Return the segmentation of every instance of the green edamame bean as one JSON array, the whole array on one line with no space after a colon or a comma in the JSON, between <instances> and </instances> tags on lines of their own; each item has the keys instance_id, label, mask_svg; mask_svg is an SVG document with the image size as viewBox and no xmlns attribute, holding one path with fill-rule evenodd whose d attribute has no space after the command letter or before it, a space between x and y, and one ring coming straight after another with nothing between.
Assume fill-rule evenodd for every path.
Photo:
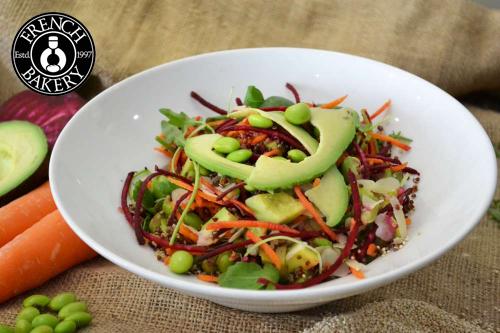
<instances>
[{"instance_id":1,"label":"green edamame bean","mask_svg":"<svg viewBox=\"0 0 500 333\"><path fill-rule=\"evenodd\" d=\"M273 123L271 119L266 118L261 115L257 114L253 114L248 117L248 120L251 126L259 128L268 128L272 127Z\"/></svg>"},{"instance_id":2,"label":"green edamame bean","mask_svg":"<svg viewBox=\"0 0 500 333\"><path fill-rule=\"evenodd\" d=\"M178 274L182 274L188 272L191 267L192 267L193 263L193 257L190 253L186 251L181 250L179 251L174 252L170 258L169 265L171 271Z\"/></svg>"},{"instance_id":3,"label":"green edamame bean","mask_svg":"<svg viewBox=\"0 0 500 333\"><path fill-rule=\"evenodd\" d=\"M61 293L57 295L51 300L49 304L49 308L55 311L59 311L61 309L66 305L74 302L78 300L75 294L70 292L64 292L66 293Z\"/></svg>"},{"instance_id":4,"label":"green edamame bean","mask_svg":"<svg viewBox=\"0 0 500 333\"><path fill-rule=\"evenodd\" d=\"M242 163L248 160L252 155L252 151L251 151L248 149L241 149L234 151L227 155L226 158L231 161L239 163Z\"/></svg>"},{"instance_id":5,"label":"green edamame bean","mask_svg":"<svg viewBox=\"0 0 500 333\"><path fill-rule=\"evenodd\" d=\"M311 119L311 112L307 104L303 103L298 103L288 107L285 112L285 119L289 122L295 125L301 125L307 122Z\"/></svg>"},{"instance_id":6,"label":"green edamame bean","mask_svg":"<svg viewBox=\"0 0 500 333\"><path fill-rule=\"evenodd\" d=\"M302 151L298 149L291 149L293 150L289 150L287 154L288 158L293 162L300 162L306 158L307 157L305 153Z\"/></svg>"},{"instance_id":7,"label":"green edamame bean","mask_svg":"<svg viewBox=\"0 0 500 333\"><path fill-rule=\"evenodd\" d=\"M289 161L287 159L282 156L273 156L275 157L271 157L274 159L286 161Z\"/></svg>"},{"instance_id":8,"label":"green edamame bean","mask_svg":"<svg viewBox=\"0 0 500 333\"><path fill-rule=\"evenodd\" d=\"M0 333L14 333L14 329L8 326L0 324Z\"/></svg>"},{"instance_id":9,"label":"green edamame bean","mask_svg":"<svg viewBox=\"0 0 500 333\"><path fill-rule=\"evenodd\" d=\"M51 314L40 314L32 320L31 324L33 328L40 326L45 325L49 326L53 328L58 324L59 320L57 317Z\"/></svg>"},{"instance_id":10,"label":"green edamame bean","mask_svg":"<svg viewBox=\"0 0 500 333\"><path fill-rule=\"evenodd\" d=\"M82 302L74 302L64 306L59 312L58 315L60 318L65 319L73 313L78 312L83 312L87 311L87 307L86 303Z\"/></svg>"},{"instance_id":11,"label":"green edamame bean","mask_svg":"<svg viewBox=\"0 0 500 333\"><path fill-rule=\"evenodd\" d=\"M31 331L32 327L31 322L25 319L21 319L16 321L15 332L16 333L28 333Z\"/></svg>"},{"instance_id":12,"label":"green edamame bean","mask_svg":"<svg viewBox=\"0 0 500 333\"><path fill-rule=\"evenodd\" d=\"M24 319L30 322L37 316L41 313L40 312L37 308L33 307L27 307L22 310L21 311L16 318L16 320L19 320Z\"/></svg>"},{"instance_id":13,"label":"green edamame bean","mask_svg":"<svg viewBox=\"0 0 500 333\"><path fill-rule=\"evenodd\" d=\"M317 237L312 240L312 244L316 247L325 246L330 246L330 248L333 244L331 241L325 238L321 237Z\"/></svg>"},{"instance_id":14,"label":"green edamame bean","mask_svg":"<svg viewBox=\"0 0 500 333\"><path fill-rule=\"evenodd\" d=\"M23 301L23 307L44 307L48 305L50 301L50 298L44 295L42 295L36 294L38 295L34 295L30 296Z\"/></svg>"},{"instance_id":15,"label":"green edamame bean","mask_svg":"<svg viewBox=\"0 0 500 333\"><path fill-rule=\"evenodd\" d=\"M221 153L227 154L237 150L240 148L240 143L237 139L230 137L222 137L220 138L214 142L213 147L214 148L216 152Z\"/></svg>"},{"instance_id":16,"label":"green edamame bean","mask_svg":"<svg viewBox=\"0 0 500 333\"><path fill-rule=\"evenodd\" d=\"M158 199L163 198L170 194L173 190L177 188L177 186L173 184L168 180L166 176L162 175L159 176L154 178L151 182L151 191L157 200Z\"/></svg>"},{"instance_id":17,"label":"green edamame bean","mask_svg":"<svg viewBox=\"0 0 500 333\"><path fill-rule=\"evenodd\" d=\"M247 87L246 96L245 94L244 103L247 107L248 106L256 108L260 106L264 101L264 98L262 92L254 86L252 85Z\"/></svg>"},{"instance_id":18,"label":"green edamame bean","mask_svg":"<svg viewBox=\"0 0 500 333\"><path fill-rule=\"evenodd\" d=\"M203 222L199 216L196 213L192 212L188 212L185 216L183 221L184 223L185 224L197 230L201 230L203 223Z\"/></svg>"},{"instance_id":19,"label":"green edamame bean","mask_svg":"<svg viewBox=\"0 0 500 333\"><path fill-rule=\"evenodd\" d=\"M54 332L52 327L46 325L42 325L32 329L30 332L31 333L52 333Z\"/></svg>"},{"instance_id":20,"label":"green edamame bean","mask_svg":"<svg viewBox=\"0 0 500 333\"><path fill-rule=\"evenodd\" d=\"M55 333L73 333L75 332L77 328L77 324L74 321L70 320L64 320L57 325L54 330Z\"/></svg>"},{"instance_id":21,"label":"green edamame bean","mask_svg":"<svg viewBox=\"0 0 500 333\"><path fill-rule=\"evenodd\" d=\"M89 313L85 312L75 312L65 319L65 321L71 321L75 322L76 326L79 328L84 327L89 325L92 320L92 316Z\"/></svg>"},{"instance_id":22,"label":"green edamame bean","mask_svg":"<svg viewBox=\"0 0 500 333\"><path fill-rule=\"evenodd\" d=\"M233 263L234 262L230 260L230 252L222 252L224 253L218 255L216 261L217 269L218 267L219 271L223 273L226 272L230 265L231 266Z\"/></svg>"}]
</instances>

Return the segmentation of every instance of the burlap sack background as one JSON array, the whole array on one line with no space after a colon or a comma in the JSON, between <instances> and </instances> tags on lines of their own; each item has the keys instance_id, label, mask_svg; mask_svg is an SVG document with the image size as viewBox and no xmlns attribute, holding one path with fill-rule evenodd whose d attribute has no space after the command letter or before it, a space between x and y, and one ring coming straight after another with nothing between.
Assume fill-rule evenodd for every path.
<instances>
[{"instance_id":1,"label":"burlap sack background","mask_svg":"<svg viewBox=\"0 0 500 333\"><path fill-rule=\"evenodd\" d=\"M96 44L97 58L94 75L79 92L89 98L104 88L141 70L175 59L195 54L232 48L267 46L292 46L328 49L362 55L398 66L430 80L456 96L482 91L500 92L500 12L492 11L466 1L336 1L320 0L312 1L122 1L35 2L0 1L0 103L24 87L12 72L9 53L13 37L20 25L37 13L59 11L78 17L91 32ZM35 291L50 294L72 289L88 301L96 320L88 332L161 332L166 331L201 332L266 331L349 332L408 331L431 332L474 332L500 330L500 226L486 217L473 232L454 249L432 265L398 282L365 294L334 302L318 308L290 314L252 314L226 308L165 289L126 272L103 259L98 259L74 268ZM484 126L495 144L500 141L500 103L485 103L480 94L466 100L481 104L483 108L467 105ZM21 301L21 296L0 306L0 322L13 322Z\"/></svg>"}]
</instances>

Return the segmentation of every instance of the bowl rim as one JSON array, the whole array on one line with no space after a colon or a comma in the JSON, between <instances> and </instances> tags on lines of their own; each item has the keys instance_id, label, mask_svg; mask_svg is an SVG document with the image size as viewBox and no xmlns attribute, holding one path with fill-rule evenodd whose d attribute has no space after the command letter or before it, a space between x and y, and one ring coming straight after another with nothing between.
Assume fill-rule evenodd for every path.
<instances>
[{"instance_id":1,"label":"bowl rim","mask_svg":"<svg viewBox=\"0 0 500 333\"><path fill-rule=\"evenodd\" d=\"M60 212L72 230L87 244L101 255L115 264L133 273L164 286L200 296L239 300L278 301L292 303L317 303L323 300L331 299L334 294L346 296L357 294L394 281L408 275L438 259L464 238L480 221L493 199L496 189L497 170L494 149L486 132L477 119L459 102L452 96L432 83L402 69L372 59L340 52L318 49L286 47L263 47L226 50L200 54L179 59L159 65L135 74L118 82L100 93L84 105L75 115L61 132L52 152L49 167L49 177L52 194L55 202ZM485 162L493 163L491 178L491 184L484 193L479 212L470 223L464 225L454 237L446 239L438 250L420 258L415 261L393 269L379 275L361 280L356 280L340 285L327 285L323 283L309 288L285 290L251 290L224 288L217 285L206 284L186 279L177 279L150 270L117 255L92 239L74 220L64 206L58 190L57 173L58 166L56 162L59 158L58 142L63 141L69 131L79 118L89 110L91 105L122 86L152 72L161 71L180 64L187 63L203 58L207 58L230 54L249 54L262 52L297 52L330 54L339 57L344 57L359 61L367 62L374 66L381 67L389 71L429 85L430 89L446 95L456 106L457 112L462 112L467 115L472 126L476 126L478 131L478 139L485 145L489 146L489 155L485 157Z\"/></svg>"}]
</instances>

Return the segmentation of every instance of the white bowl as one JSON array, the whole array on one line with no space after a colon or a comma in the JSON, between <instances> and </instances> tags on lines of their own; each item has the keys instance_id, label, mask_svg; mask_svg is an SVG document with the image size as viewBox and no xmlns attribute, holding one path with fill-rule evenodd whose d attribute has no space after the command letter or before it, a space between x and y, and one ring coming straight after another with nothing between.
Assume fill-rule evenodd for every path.
<instances>
[{"instance_id":1,"label":"white bowl","mask_svg":"<svg viewBox=\"0 0 500 333\"><path fill-rule=\"evenodd\" d=\"M226 51L192 57L159 66L133 76L111 87L85 105L66 127L60 136L54 149L50 165L50 181L55 201L65 219L78 236L105 258L138 275L189 295L204 298L229 307L260 312L282 312L303 309L364 292L389 283L421 268L439 257L456 244L478 223L492 199L496 182L496 161L490 140L476 119L456 100L435 86L409 73L382 63L350 55L318 50L283 48L263 48ZM189 98L189 91L194 90L219 106L226 107L237 96L243 96L247 85L256 85L267 95L289 95L284 82L292 82L305 100L323 102L349 93L349 97L344 104L358 109L365 106L371 112L388 98L392 99L392 113L396 118L392 126L413 139L412 151L402 157L421 172L422 176L407 244L403 249L380 258L368 265L365 279L361 280L348 276L302 290L270 291L253 291L223 288L188 277L171 273L167 267L156 259L150 247L138 245L133 232L118 209L123 181L127 172L166 161L152 149L157 145L153 137L160 131L161 116L157 109L164 107L194 115L208 116L214 114Z\"/></svg>"}]
</instances>

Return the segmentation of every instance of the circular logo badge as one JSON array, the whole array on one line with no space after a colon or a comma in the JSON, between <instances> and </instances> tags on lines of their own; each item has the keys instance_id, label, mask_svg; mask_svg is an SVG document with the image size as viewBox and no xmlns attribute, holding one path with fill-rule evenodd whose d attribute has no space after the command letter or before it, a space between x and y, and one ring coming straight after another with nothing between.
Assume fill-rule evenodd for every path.
<instances>
[{"instance_id":1,"label":"circular logo badge","mask_svg":"<svg viewBox=\"0 0 500 333\"><path fill-rule=\"evenodd\" d=\"M14 68L17 75L28 88L45 95L59 95L67 93L79 87L91 73L95 59L95 48L91 35L84 25L76 19L66 14L53 12L39 15L32 18L23 25L14 38L11 55Z\"/></svg>"}]
</instances>

